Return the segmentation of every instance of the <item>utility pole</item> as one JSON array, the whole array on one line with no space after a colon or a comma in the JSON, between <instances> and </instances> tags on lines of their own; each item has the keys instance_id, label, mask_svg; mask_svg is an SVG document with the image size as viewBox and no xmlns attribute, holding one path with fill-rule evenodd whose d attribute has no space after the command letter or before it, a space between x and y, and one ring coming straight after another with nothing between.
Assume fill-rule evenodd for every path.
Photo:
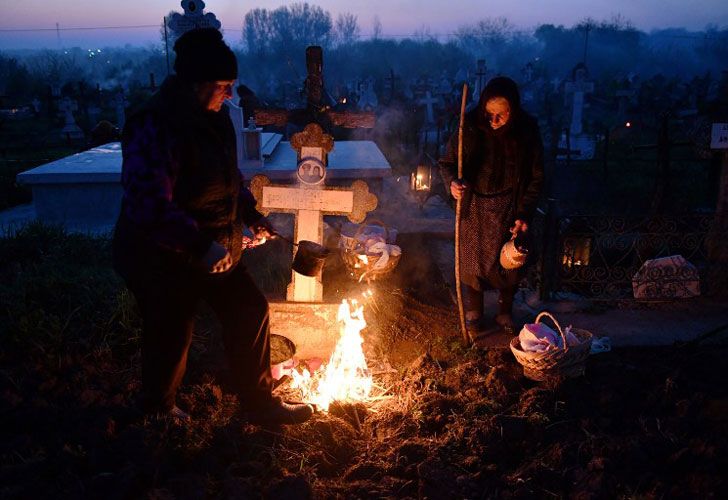
<instances>
[{"instance_id":1,"label":"utility pole","mask_svg":"<svg viewBox=\"0 0 728 500\"><path fill-rule=\"evenodd\" d=\"M60 32L59 24L60 23L56 22L57 41L59 51L61 49L62 49L61 39Z\"/></svg>"}]
</instances>

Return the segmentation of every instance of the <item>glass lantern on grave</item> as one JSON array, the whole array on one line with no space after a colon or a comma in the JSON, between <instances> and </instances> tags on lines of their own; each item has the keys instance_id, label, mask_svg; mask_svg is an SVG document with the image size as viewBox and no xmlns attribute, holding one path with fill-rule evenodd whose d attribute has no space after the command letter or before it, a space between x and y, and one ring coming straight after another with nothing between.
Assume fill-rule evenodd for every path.
<instances>
[{"instance_id":1,"label":"glass lantern on grave","mask_svg":"<svg viewBox=\"0 0 728 500\"><path fill-rule=\"evenodd\" d=\"M563 243L561 263L564 269L571 269L580 266L589 266L592 246L592 241L590 237L574 236L569 236L564 239Z\"/></svg>"},{"instance_id":2,"label":"glass lantern on grave","mask_svg":"<svg viewBox=\"0 0 728 500\"><path fill-rule=\"evenodd\" d=\"M423 153L418 160L415 170L411 172L410 183L410 190L417 201L421 210L423 209L424 205L431 195L432 191L432 161L426 153Z\"/></svg>"}]
</instances>

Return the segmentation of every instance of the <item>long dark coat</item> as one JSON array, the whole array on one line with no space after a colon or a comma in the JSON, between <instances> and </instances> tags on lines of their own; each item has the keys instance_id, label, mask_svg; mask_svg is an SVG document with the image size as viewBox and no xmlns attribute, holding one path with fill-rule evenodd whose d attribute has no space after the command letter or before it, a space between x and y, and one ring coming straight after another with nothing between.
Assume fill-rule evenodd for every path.
<instances>
[{"instance_id":1,"label":"long dark coat","mask_svg":"<svg viewBox=\"0 0 728 500\"><path fill-rule=\"evenodd\" d=\"M497 130L491 129L484 112L487 97L485 90L477 107L466 114L463 129L463 179L470 187L462 202L461 249L461 276L465 284L480 290L480 280L487 279L496 287L511 285L518 275L497 277L499 269L497 257L500 248L510 236L508 230L517 219L530 222L536 207L543 182L543 150L542 141L536 120L521 109L518 94L506 96L511 104L511 118L507 125ZM457 132L450 139L446 153L440 160L440 171L448 193L451 181L457 178L458 138Z\"/></svg>"}]
</instances>

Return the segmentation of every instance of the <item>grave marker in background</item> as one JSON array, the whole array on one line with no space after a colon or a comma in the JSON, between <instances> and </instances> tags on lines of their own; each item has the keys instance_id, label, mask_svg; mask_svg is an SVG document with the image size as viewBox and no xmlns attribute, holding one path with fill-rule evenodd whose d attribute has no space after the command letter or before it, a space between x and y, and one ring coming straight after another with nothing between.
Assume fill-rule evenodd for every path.
<instances>
[{"instance_id":1,"label":"grave marker in background","mask_svg":"<svg viewBox=\"0 0 728 500\"><path fill-rule=\"evenodd\" d=\"M186 32L196 28L211 28L220 29L221 24L213 13L203 13L205 6L204 0L182 0L180 4L184 11L184 14L174 13L170 16L167 24L176 39Z\"/></svg>"},{"instance_id":2,"label":"grave marker in background","mask_svg":"<svg viewBox=\"0 0 728 500\"><path fill-rule=\"evenodd\" d=\"M61 131L61 137L65 139L76 140L84 139L84 133L76 123L73 114L73 112L78 110L78 106L76 102L65 96L59 103L59 111L63 113L65 122L63 129Z\"/></svg>"}]
</instances>

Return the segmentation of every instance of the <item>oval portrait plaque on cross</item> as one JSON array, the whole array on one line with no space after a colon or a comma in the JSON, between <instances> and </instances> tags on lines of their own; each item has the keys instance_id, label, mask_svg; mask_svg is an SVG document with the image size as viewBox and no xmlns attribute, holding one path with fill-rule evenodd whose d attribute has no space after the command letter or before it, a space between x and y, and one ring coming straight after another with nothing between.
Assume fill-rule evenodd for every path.
<instances>
[{"instance_id":1,"label":"oval portrait plaque on cross","mask_svg":"<svg viewBox=\"0 0 728 500\"><path fill-rule=\"evenodd\" d=\"M326 174L326 167L322 161L314 157L305 157L299 161L297 171L297 177L303 184L310 185L316 185L320 184L324 181Z\"/></svg>"}]
</instances>

